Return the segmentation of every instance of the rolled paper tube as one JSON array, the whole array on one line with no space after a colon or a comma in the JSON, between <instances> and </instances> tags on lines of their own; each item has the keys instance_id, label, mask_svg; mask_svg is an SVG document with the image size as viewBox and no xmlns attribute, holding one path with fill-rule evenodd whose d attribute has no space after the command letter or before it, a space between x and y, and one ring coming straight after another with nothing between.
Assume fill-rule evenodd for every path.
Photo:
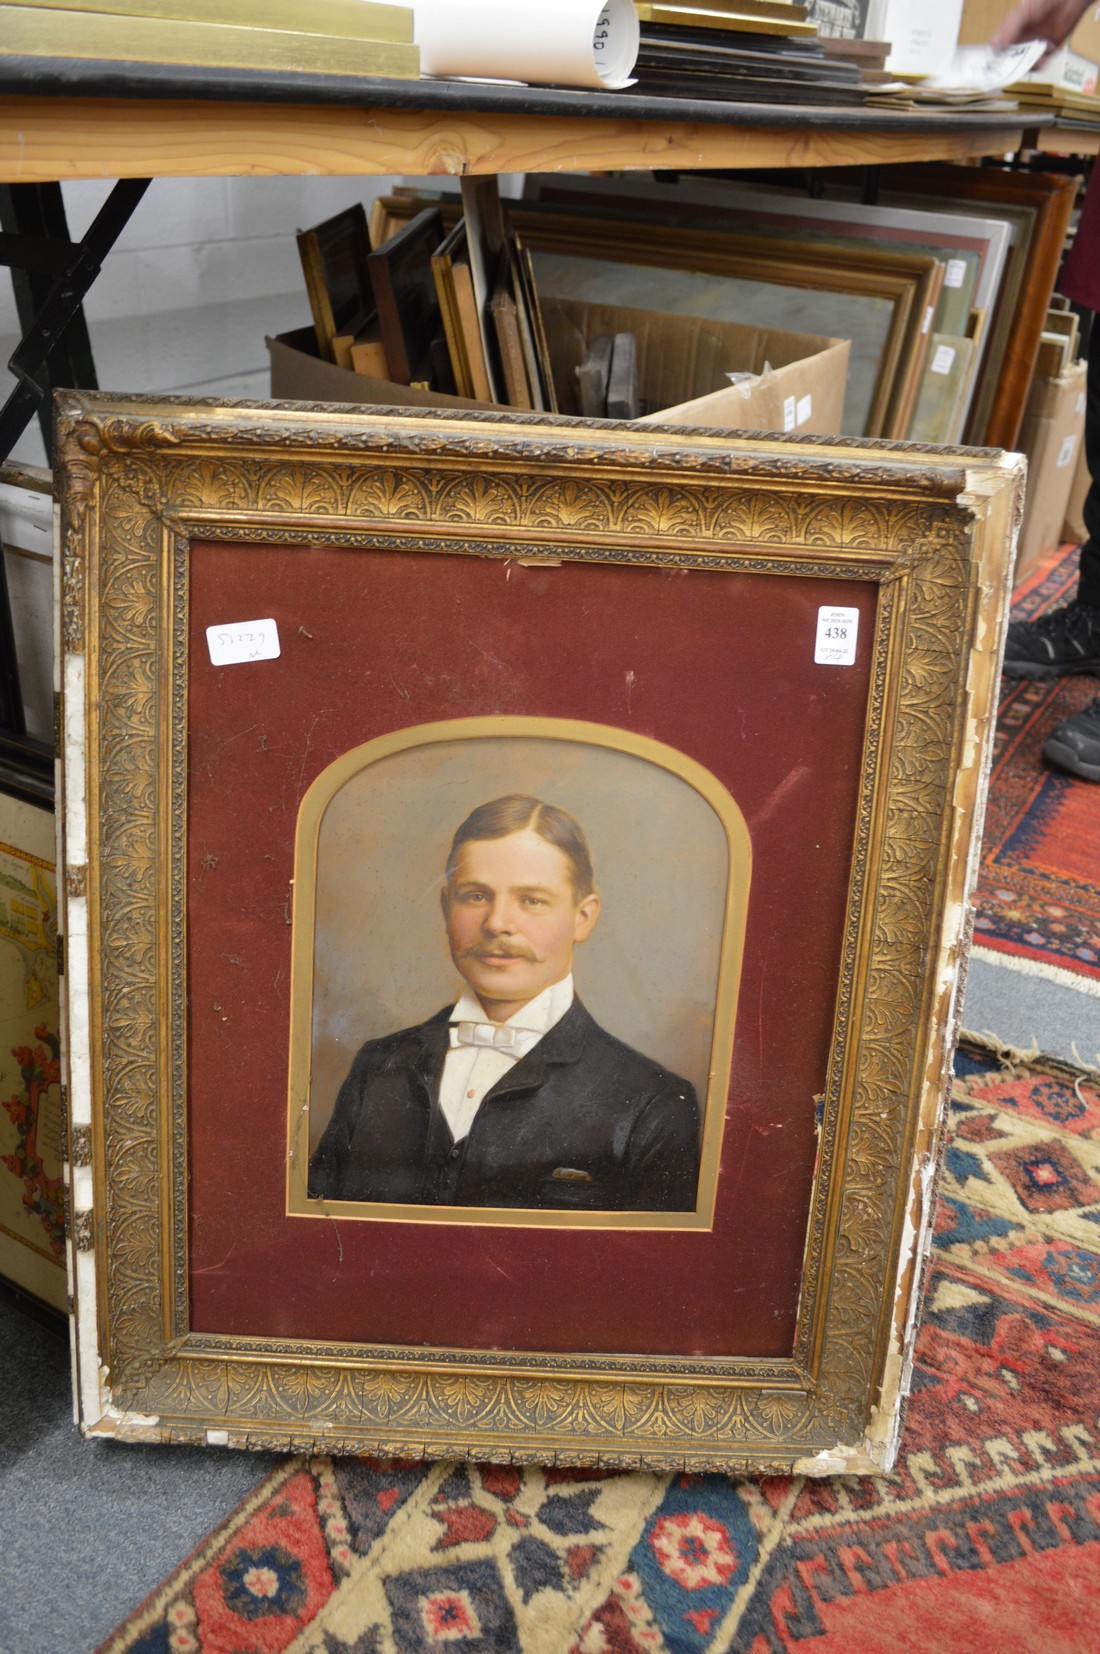
<instances>
[{"instance_id":1,"label":"rolled paper tube","mask_svg":"<svg viewBox=\"0 0 1100 1654\"><path fill-rule=\"evenodd\" d=\"M414 0L414 26L423 75L503 80L614 90L630 85L639 50L639 21L632 0L488 0Z\"/></svg>"}]
</instances>

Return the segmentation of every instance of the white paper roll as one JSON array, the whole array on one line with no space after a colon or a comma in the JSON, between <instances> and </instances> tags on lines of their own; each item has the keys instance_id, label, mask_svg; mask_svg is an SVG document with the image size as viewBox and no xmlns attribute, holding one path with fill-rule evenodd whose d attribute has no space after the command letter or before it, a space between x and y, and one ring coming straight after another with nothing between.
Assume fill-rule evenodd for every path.
<instances>
[{"instance_id":1,"label":"white paper roll","mask_svg":"<svg viewBox=\"0 0 1100 1654\"><path fill-rule=\"evenodd\" d=\"M639 49L639 22L633 0L413 0L416 42L420 49L422 73L428 75L517 81L617 90L630 84Z\"/></svg>"}]
</instances>

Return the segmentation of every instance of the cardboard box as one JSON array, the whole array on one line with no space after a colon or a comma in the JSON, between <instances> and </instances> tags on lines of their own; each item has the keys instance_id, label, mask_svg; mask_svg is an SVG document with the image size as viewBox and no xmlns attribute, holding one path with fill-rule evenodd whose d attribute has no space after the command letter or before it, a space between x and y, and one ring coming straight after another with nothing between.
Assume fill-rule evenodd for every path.
<instances>
[{"instance_id":1,"label":"cardboard box","mask_svg":"<svg viewBox=\"0 0 1100 1654\"><path fill-rule=\"evenodd\" d=\"M1100 61L1100 4L1092 4L1079 20L1069 38L1068 44L1071 49L1085 58L1095 61Z\"/></svg>"},{"instance_id":2,"label":"cardboard box","mask_svg":"<svg viewBox=\"0 0 1100 1654\"><path fill-rule=\"evenodd\" d=\"M274 399L375 405L379 404L430 407L484 408L491 405L459 397L418 390L344 369L319 357L313 327L307 326L266 340L270 360L271 394Z\"/></svg>"},{"instance_id":3,"label":"cardboard box","mask_svg":"<svg viewBox=\"0 0 1100 1654\"><path fill-rule=\"evenodd\" d=\"M1062 87L1091 96L1097 91L1098 62L1065 45L1055 52L1039 66L1024 77L1025 82L1034 82L1048 86Z\"/></svg>"},{"instance_id":4,"label":"cardboard box","mask_svg":"<svg viewBox=\"0 0 1100 1654\"><path fill-rule=\"evenodd\" d=\"M575 301L546 299L542 307L562 412L576 412L574 371L591 341L601 333L626 331L636 335L640 397L646 417L653 422L741 430L800 431L806 434L839 434L842 417L850 342L823 337ZM271 369L271 395L277 399L345 403L480 408L489 404L400 386L343 369L318 358L312 327L267 339ZM729 374L747 376L731 384Z\"/></svg>"},{"instance_id":5,"label":"cardboard box","mask_svg":"<svg viewBox=\"0 0 1100 1654\"><path fill-rule=\"evenodd\" d=\"M1024 512L1014 578L1020 580L1040 557L1060 544L1084 432L1086 364L1080 360L1053 380L1038 376L1033 380L1021 428L1020 445L1028 457L1029 465Z\"/></svg>"},{"instance_id":6,"label":"cardboard box","mask_svg":"<svg viewBox=\"0 0 1100 1654\"><path fill-rule=\"evenodd\" d=\"M541 304L562 412L577 412L574 371L591 342L602 333L631 332L636 340L640 401L645 422L728 429L837 434L841 426L850 341L621 307L547 297ZM747 376L731 384L732 374Z\"/></svg>"},{"instance_id":7,"label":"cardboard box","mask_svg":"<svg viewBox=\"0 0 1100 1654\"><path fill-rule=\"evenodd\" d=\"M986 45L995 31L1007 19L1015 8L1016 0L964 0L959 28L958 45Z\"/></svg>"}]
</instances>

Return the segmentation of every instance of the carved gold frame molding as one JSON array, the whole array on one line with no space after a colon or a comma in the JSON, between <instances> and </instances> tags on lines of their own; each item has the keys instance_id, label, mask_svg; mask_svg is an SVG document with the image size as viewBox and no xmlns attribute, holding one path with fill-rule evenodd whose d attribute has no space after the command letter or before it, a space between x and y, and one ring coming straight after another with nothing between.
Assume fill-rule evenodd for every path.
<instances>
[{"instance_id":1,"label":"carved gold frame molding","mask_svg":"<svg viewBox=\"0 0 1100 1654\"><path fill-rule=\"evenodd\" d=\"M91 1164L71 1167L71 1255L80 1414L85 1432L137 1440L736 1471L869 1472L892 1463L930 1223L936 1144L948 1074L1024 465L1003 453L668 430L510 416L205 403L62 393L57 414L63 533L63 653L69 1142L91 1143ZM372 547L410 544L422 551L722 569L872 582L877 598L872 672L847 924L795 1343L788 1358L560 1354L249 1338L193 1332L188 1316L185 857L187 550L192 540Z\"/></svg>"}]
</instances>

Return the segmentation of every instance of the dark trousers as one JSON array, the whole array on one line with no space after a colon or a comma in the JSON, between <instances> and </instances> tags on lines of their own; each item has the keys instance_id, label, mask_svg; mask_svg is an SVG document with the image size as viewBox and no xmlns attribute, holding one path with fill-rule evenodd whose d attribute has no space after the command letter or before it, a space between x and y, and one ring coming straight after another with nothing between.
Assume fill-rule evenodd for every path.
<instances>
[{"instance_id":1,"label":"dark trousers","mask_svg":"<svg viewBox=\"0 0 1100 1654\"><path fill-rule=\"evenodd\" d=\"M1085 424L1084 436L1087 466L1092 481L1082 510L1088 536L1081 549L1079 582L1077 596L1081 603L1100 610L1100 312L1092 320L1088 349Z\"/></svg>"}]
</instances>

